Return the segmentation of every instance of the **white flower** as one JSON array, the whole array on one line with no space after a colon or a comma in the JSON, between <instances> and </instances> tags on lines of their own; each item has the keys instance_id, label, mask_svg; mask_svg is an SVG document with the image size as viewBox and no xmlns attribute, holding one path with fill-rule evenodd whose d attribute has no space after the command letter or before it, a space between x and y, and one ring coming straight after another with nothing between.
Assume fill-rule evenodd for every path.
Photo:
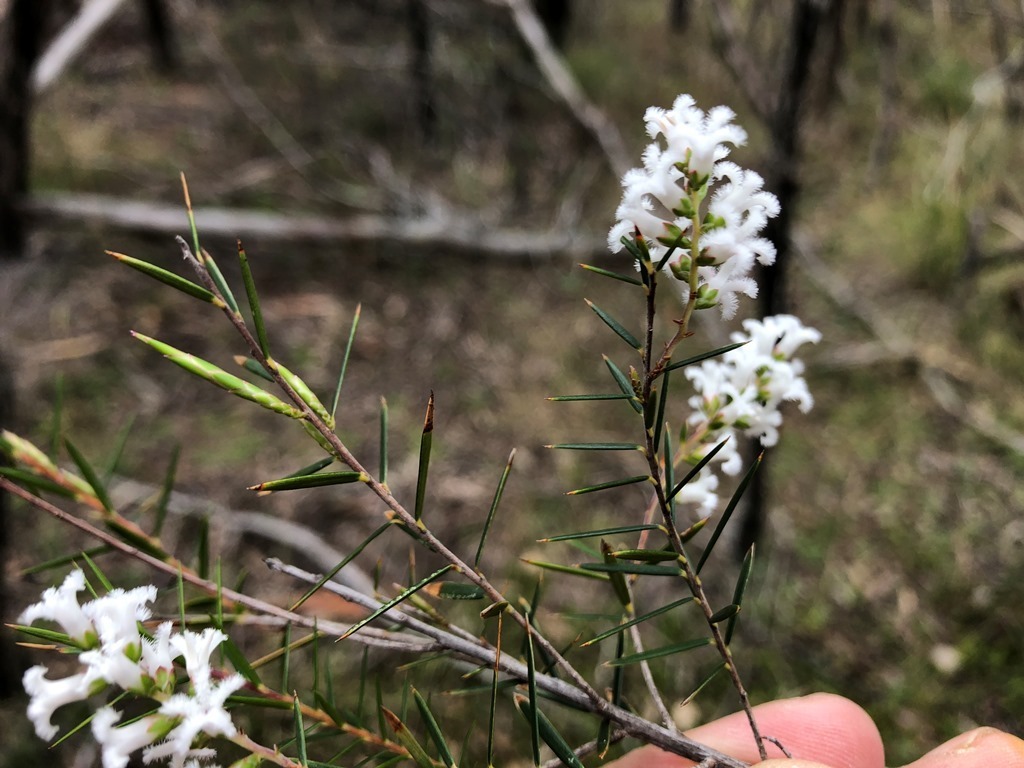
<instances>
[{"instance_id":1,"label":"white flower","mask_svg":"<svg viewBox=\"0 0 1024 768\"><path fill-rule=\"evenodd\" d=\"M108 706L97 710L92 721L92 732L102 749L102 758L103 768L126 768L132 753L149 746L167 731L165 718L151 715L120 727L114 727L121 717L120 713Z\"/></svg>"},{"instance_id":2,"label":"white flower","mask_svg":"<svg viewBox=\"0 0 1024 768\"><path fill-rule=\"evenodd\" d=\"M18 623L28 625L39 619L49 620L60 624L65 633L78 643L89 645L94 644L96 637L95 629L90 619L79 604L77 594L85 589L85 575L79 568L67 575L61 586L48 588L43 594L40 602L27 607L18 618Z\"/></svg>"},{"instance_id":3,"label":"white flower","mask_svg":"<svg viewBox=\"0 0 1024 768\"><path fill-rule=\"evenodd\" d=\"M746 139L745 131L731 122L736 115L727 107L717 107L704 114L689 95L678 96L671 110L650 107L645 116L648 134L655 140L643 153L643 167L630 170L622 177L623 197L616 211L617 222L608 233L609 248L616 253L623 249L622 238L631 239L639 232L656 264L669 255L669 248L676 249L664 266L686 284L683 290L684 300L690 300L691 269L697 268L696 284L700 298L699 309L718 305L725 320L735 315L739 294L756 298L757 286L750 274L755 262L770 266L777 255L773 244L759 235L769 219L779 214L778 198L762 189L763 177L723 159L729 155L729 145L742 145ZM694 255L699 259L695 268L690 262ZM706 206L700 203L711 193Z\"/></svg>"},{"instance_id":4,"label":"white flower","mask_svg":"<svg viewBox=\"0 0 1024 768\"><path fill-rule=\"evenodd\" d=\"M27 670L23 676L23 685L30 698L27 714L33 724L36 734L42 739L48 740L54 737L59 730L51 721L53 713L63 705L88 698L93 693L97 680L94 675L87 671L61 679L51 680L45 677L48 670L45 666L37 665Z\"/></svg>"},{"instance_id":5,"label":"white flower","mask_svg":"<svg viewBox=\"0 0 1024 768\"><path fill-rule=\"evenodd\" d=\"M146 749L144 759L146 763L169 757L173 768L182 768L187 758L213 754L206 750L198 750L191 748L199 733L214 736L234 737L237 732L230 715L224 707L228 697L244 685L244 677L236 674L222 680L214 686L208 677L202 689L197 684L194 695L182 693L173 695L162 704L158 711L163 716L180 719L179 724L168 734L165 740Z\"/></svg>"},{"instance_id":6,"label":"white flower","mask_svg":"<svg viewBox=\"0 0 1024 768\"><path fill-rule=\"evenodd\" d=\"M697 476L689 481L677 494L674 498L677 503L690 504L695 505L698 509L697 513L701 518L710 516L718 506L718 497L715 492L719 483L719 479L706 465Z\"/></svg>"}]
</instances>

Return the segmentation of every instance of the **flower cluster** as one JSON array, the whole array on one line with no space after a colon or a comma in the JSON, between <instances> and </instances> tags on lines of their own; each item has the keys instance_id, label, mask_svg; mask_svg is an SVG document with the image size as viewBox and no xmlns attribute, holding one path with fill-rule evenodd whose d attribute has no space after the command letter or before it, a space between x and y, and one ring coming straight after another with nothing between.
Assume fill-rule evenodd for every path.
<instances>
[{"instance_id":1,"label":"flower cluster","mask_svg":"<svg viewBox=\"0 0 1024 768\"><path fill-rule=\"evenodd\" d=\"M703 113L688 94L677 97L671 110L652 107L645 114L647 132L654 141L643 152L643 168L629 170L623 178L623 198L616 212L617 222L609 232L609 246L615 253L623 249L623 239L642 238L655 263L664 262L664 268L686 284L684 298L694 297L698 310L719 306L724 319L731 319L736 313L739 293L756 298L757 284L749 275L756 261L764 265L773 264L776 253L773 244L759 235L769 219L780 213L776 196L762 189L763 177L726 160L730 150L728 145L739 146L746 142L746 133L731 121L736 115L723 105Z\"/></svg>"},{"instance_id":2,"label":"flower cluster","mask_svg":"<svg viewBox=\"0 0 1024 768\"><path fill-rule=\"evenodd\" d=\"M726 441L714 458L724 473L735 476L742 468L736 438L738 434L757 439L767 448L777 444L782 417L779 408L784 401L796 402L801 411L806 412L813 406L813 400L802 374L805 366L793 356L802 344L819 342L821 335L816 329L805 327L796 316L778 315L759 320L749 319L743 322L744 332L732 333L731 341L744 344L718 357L684 369L697 393L688 401L692 411L688 422L698 443L689 459L693 464L702 458L716 445ZM714 493L718 478L707 467L684 490L689 494L679 496L680 500L699 504L703 511L712 511L717 503Z\"/></svg>"},{"instance_id":3,"label":"flower cluster","mask_svg":"<svg viewBox=\"0 0 1024 768\"><path fill-rule=\"evenodd\" d=\"M40 739L52 739L59 730L51 721L53 713L63 705L88 698L113 686L154 699L159 705L155 712L122 727L114 727L122 715L109 705L98 710L92 720L92 732L101 745L104 768L125 768L132 752L142 748L145 763L167 758L175 768L211 757L214 751L192 747L199 735L234 737L237 732L225 708L226 698L245 684L240 674L215 681L210 664L211 653L227 638L220 630L209 628L200 633L188 631L173 634L171 622L161 623L151 638L140 632L139 623L150 618L149 603L156 599L156 587L148 586L130 590L115 589L103 596L80 605L77 594L85 589L85 574L79 569L68 575L61 586L45 590L41 601L27 608L17 620L26 626L41 618L58 623L71 644L83 650L78 657L83 670L63 679L48 679L46 666L38 665L26 671L22 682L31 699L27 712ZM175 660L181 658L189 680L190 692L176 692Z\"/></svg>"}]
</instances>

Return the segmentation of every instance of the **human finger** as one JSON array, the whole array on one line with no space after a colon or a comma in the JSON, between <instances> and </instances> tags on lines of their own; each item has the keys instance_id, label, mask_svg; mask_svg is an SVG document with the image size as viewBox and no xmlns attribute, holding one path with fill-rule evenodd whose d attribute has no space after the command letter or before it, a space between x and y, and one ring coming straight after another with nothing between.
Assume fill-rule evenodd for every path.
<instances>
[{"instance_id":1,"label":"human finger","mask_svg":"<svg viewBox=\"0 0 1024 768\"><path fill-rule=\"evenodd\" d=\"M1024 768L1024 740L994 728L983 727L972 730L958 736L931 751L918 760L910 764L905 768L990 768L995 765L1001 768Z\"/></svg>"},{"instance_id":2,"label":"human finger","mask_svg":"<svg viewBox=\"0 0 1024 768\"><path fill-rule=\"evenodd\" d=\"M847 699L836 695L820 693L798 698L776 701L754 707L754 714L762 734L778 740L793 757L801 760L822 763L833 768L884 768L884 757L882 743L877 728L863 709ZM746 717L741 711L688 732L689 737L743 761L756 763L760 758ZM610 768L683 768L693 763L649 745L633 751L616 761ZM770 742L767 746L769 757L784 757L783 752Z\"/></svg>"}]
</instances>

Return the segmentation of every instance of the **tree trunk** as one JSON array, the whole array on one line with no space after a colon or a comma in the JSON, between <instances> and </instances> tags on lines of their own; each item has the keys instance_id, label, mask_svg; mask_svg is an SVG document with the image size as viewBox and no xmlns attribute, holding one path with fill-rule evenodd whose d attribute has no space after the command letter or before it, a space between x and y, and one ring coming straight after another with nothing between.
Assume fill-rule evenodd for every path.
<instances>
[{"instance_id":1,"label":"tree trunk","mask_svg":"<svg viewBox=\"0 0 1024 768\"><path fill-rule=\"evenodd\" d=\"M42 36L49 0L11 0L6 13L0 20L0 259L16 258L23 254L26 237L25 219L19 209L19 201L28 189L30 148L29 135L31 104L31 72L41 50Z\"/></svg>"}]
</instances>

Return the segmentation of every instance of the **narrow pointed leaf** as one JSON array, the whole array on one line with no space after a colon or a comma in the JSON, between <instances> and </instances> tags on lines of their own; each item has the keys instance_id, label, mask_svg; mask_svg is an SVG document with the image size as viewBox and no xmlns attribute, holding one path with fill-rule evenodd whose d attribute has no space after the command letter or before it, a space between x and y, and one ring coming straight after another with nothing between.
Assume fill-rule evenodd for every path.
<instances>
[{"instance_id":1,"label":"narrow pointed leaf","mask_svg":"<svg viewBox=\"0 0 1024 768\"><path fill-rule=\"evenodd\" d=\"M341 640L348 637L408 598L455 567L450 564L436 571L415 585L403 591L399 595L383 604L370 615L350 627L337 639Z\"/></svg>"},{"instance_id":2,"label":"narrow pointed leaf","mask_svg":"<svg viewBox=\"0 0 1024 768\"><path fill-rule=\"evenodd\" d=\"M537 540L545 543L566 541L623 534L634 533L651 530L664 530L661 525L651 524L640 524L636 525L622 526L558 535L551 537Z\"/></svg>"},{"instance_id":3,"label":"narrow pointed leaf","mask_svg":"<svg viewBox=\"0 0 1024 768\"><path fill-rule=\"evenodd\" d=\"M616 595L621 605L629 612L632 602L625 576L621 571L609 571L609 578ZM611 553L611 548L603 539L601 542L601 549L606 565L615 564L615 560Z\"/></svg>"},{"instance_id":4,"label":"narrow pointed leaf","mask_svg":"<svg viewBox=\"0 0 1024 768\"><path fill-rule=\"evenodd\" d=\"M107 512L113 514L114 508L106 488L96 473L93 467L69 439L65 438L64 444L70 456L86 482L92 489L96 497Z\"/></svg>"},{"instance_id":5,"label":"narrow pointed leaf","mask_svg":"<svg viewBox=\"0 0 1024 768\"><path fill-rule=\"evenodd\" d=\"M412 693L428 734L437 748L441 759L448 768L454 768L455 762L446 740L427 702L414 687Z\"/></svg>"},{"instance_id":6,"label":"narrow pointed leaf","mask_svg":"<svg viewBox=\"0 0 1024 768\"><path fill-rule=\"evenodd\" d=\"M642 413L643 408L637 399L632 386L628 378L616 365L610 358L604 355L604 360L610 372L623 393L630 397L629 402L632 408L638 413Z\"/></svg>"},{"instance_id":7,"label":"narrow pointed leaf","mask_svg":"<svg viewBox=\"0 0 1024 768\"><path fill-rule=\"evenodd\" d=\"M102 545L79 552L57 557L29 567L19 571L19 575L26 576L41 573L63 567L76 561L80 556L86 556L93 558L107 553L114 550L106 545Z\"/></svg>"},{"instance_id":8,"label":"narrow pointed leaf","mask_svg":"<svg viewBox=\"0 0 1024 768\"><path fill-rule=\"evenodd\" d=\"M293 697L293 720L294 740L296 745L298 761L303 766L308 766L308 758L306 748L306 736L303 724L303 719L298 697L297 695Z\"/></svg>"},{"instance_id":9,"label":"narrow pointed leaf","mask_svg":"<svg viewBox=\"0 0 1024 768\"><path fill-rule=\"evenodd\" d=\"M115 448L104 470L102 478L104 485L109 484L120 463L123 456L134 421L133 417L119 433L116 439Z\"/></svg>"},{"instance_id":10,"label":"narrow pointed leaf","mask_svg":"<svg viewBox=\"0 0 1024 768\"><path fill-rule=\"evenodd\" d=\"M310 387L306 384L304 380L278 361L268 358L268 365L277 372L308 407L330 428L334 429L334 418Z\"/></svg>"},{"instance_id":11,"label":"narrow pointed leaf","mask_svg":"<svg viewBox=\"0 0 1024 768\"><path fill-rule=\"evenodd\" d=\"M750 481L760 465L764 455L763 450L754 461L742 479L723 513L696 566L696 573L700 573L702 567L711 553L721 534L728 523Z\"/></svg>"},{"instance_id":12,"label":"narrow pointed leaf","mask_svg":"<svg viewBox=\"0 0 1024 768\"><path fill-rule=\"evenodd\" d=\"M604 394L586 394L574 395L552 396L545 398L549 401L560 402L583 401L597 401L612 400L635 399L635 394L631 393L623 393Z\"/></svg>"},{"instance_id":13,"label":"narrow pointed leaf","mask_svg":"<svg viewBox=\"0 0 1024 768\"><path fill-rule=\"evenodd\" d=\"M609 666L623 666L682 653L699 648L711 645L713 641L709 638L697 638L697 639L681 643L649 650L639 653L628 655L605 663Z\"/></svg>"},{"instance_id":14,"label":"narrow pointed leaf","mask_svg":"<svg viewBox=\"0 0 1024 768\"><path fill-rule=\"evenodd\" d=\"M333 697L328 697L318 692L314 692L314 698L319 708L328 714L332 721L339 726L344 725L346 721L344 717L338 709L333 700ZM331 768L336 768L336 766L331 766ZM312 765L312 761L309 763Z\"/></svg>"},{"instance_id":15,"label":"narrow pointed leaf","mask_svg":"<svg viewBox=\"0 0 1024 768\"><path fill-rule=\"evenodd\" d=\"M606 580L609 578L606 574L585 570L579 567L528 559L523 559L523 562L543 569L566 574L571 575L600 580Z\"/></svg>"},{"instance_id":16,"label":"narrow pointed leaf","mask_svg":"<svg viewBox=\"0 0 1024 768\"><path fill-rule=\"evenodd\" d=\"M645 451L644 446L634 443L604 442L596 442L594 443L577 443L551 444L545 445L546 448L557 449L592 451Z\"/></svg>"},{"instance_id":17,"label":"narrow pointed leaf","mask_svg":"<svg viewBox=\"0 0 1024 768\"><path fill-rule=\"evenodd\" d=\"M668 501L671 501L682 489L688 483L704 468L725 445L729 438L727 438L719 443L713 448L695 465L691 469L672 489L668 496Z\"/></svg>"},{"instance_id":18,"label":"narrow pointed leaf","mask_svg":"<svg viewBox=\"0 0 1024 768\"><path fill-rule=\"evenodd\" d=\"M611 557L616 559L652 563L664 562L674 560L678 557L674 550L662 549L628 549L626 550L617 550L609 553Z\"/></svg>"},{"instance_id":19,"label":"narrow pointed leaf","mask_svg":"<svg viewBox=\"0 0 1024 768\"><path fill-rule=\"evenodd\" d=\"M202 360L168 345L139 333L132 331L133 336L162 354L177 365L194 374L237 396L255 403L270 410L298 419L304 418L302 412L293 406L289 405L270 393L221 369L206 361Z\"/></svg>"},{"instance_id":20,"label":"narrow pointed leaf","mask_svg":"<svg viewBox=\"0 0 1024 768\"><path fill-rule=\"evenodd\" d=\"M415 736L396 714L385 707L380 707L383 716L394 733L397 740L409 753L412 758L420 768L434 768L433 762Z\"/></svg>"},{"instance_id":21,"label":"narrow pointed leaf","mask_svg":"<svg viewBox=\"0 0 1024 768\"><path fill-rule=\"evenodd\" d=\"M243 280L259 346L264 357L270 358L270 350L261 308L250 264L243 246L241 240L236 240L236 246Z\"/></svg>"},{"instance_id":22,"label":"narrow pointed leaf","mask_svg":"<svg viewBox=\"0 0 1024 768\"><path fill-rule=\"evenodd\" d=\"M612 563L583 563L580 567L585 570L613 574L648 575L661 576L680 576L680 567L614 562Z\"/></svg>"},{"instance_id":23,"label":"narrow pointed leaf","mask_svg":"<svg viewBox=\"0 0 1024 768\"><path fill-rule=\"evenodd\" d=\"M569 768L585 768L572 748L561 735L547 717L536 707L536 702L517 696L515 700L516 706L531 725L531 729L549 746L561 762ZM534 755L536 765L539 765L539 746Z\"/></svg>"},{"instance_id":24,"label":"narrow pointed leaf","mask_svg":"<svg viewBox=\"0 0 1024 768\"><path fill-rule=\"evenodd\" d=\"M388 521L382 525L349 554L344 558L326 574L322 577L297 601L288 609L291 611L295 611L339 572L350 562L356 557L375 539L395 523Z\"/></svg>"},{"instance_id":25,"label":"narrow pointed leaf","mask_svg":"<svg viewBox=\"0 0 1024 768\"><path fill-rule=\"evenodd\" d=\"M253 358L240 355L233 357L234 362L250 373L270 383L276 383L273 377L264 367L264 366Z\"/></svg>"},{"instance_id":26,"label":"narrow pointed leaf","mask_svg":"<svg viewBox=\"0 0 1024 768\"><path fill-rule=\"evenodd\" d=\"M0 477L5 477L12 481L26 486L38 492L49 492L69 498L75 498L77 492L54 481L25 470L10 467L0 466Z\"/></svg>"},{"instance_id":27,"label":"narrow pointed leaf","mask_svg":"<svg viewBox=\"0 0 1024 768\"><path fill-rule=\"evenodd\" d=\"M291 621L285 624L284 631L282 635L281 656L282 660L281 665L281 676L280 690L289 690L290 686L290 665L292 646L291 636L292 628ZM316 637L312 633L306 637ZM255 663L253 668L255 669Z\"/></svg>"},{"instance_id":28,"label":"narrow pointed leaf","mask_svg":"<svg viewBox=\"0 0 1024 768\"><path fill-rule=\"evenodd\" d=\"M434 417L434 394L431 390L427 405L420 445L414 515L417 522L421 521L425 496L431 449Z\"/></svg>"},{"instance_id":29,"label":"narrow pointed leaf","mask_svg":"<svg viewBox=\"0 0 1024 768\"><path fill-rule=\"evenodd\" d=\"M573 490L565 494L572 496L595 492L651 480L650 475L642 475L604 483Z\"/></svg>"},{"instance_id":30,"label":"narrow pointed leaf","mask_svg":"<svg viewBox=\"0 0 1024 768\"><path fill-rule=\"evenodd\" d=\"M174 445L168 467L165 473L160 493L155 506L155 518L153 532L153 537L159 537L163 527L169 507L177 471L178 462L180 457L180 445Z\"/></svg>"},{"instance_id":31,"label":"narrow pointed leaf","mask_svg":"<svg viewBox=\"0 0 1024 768\"><path fill-rule=\"evenodd\" d=\"M661 388L659 394L657 412L654 423L654 434L652 443L656 448L661 441L661 436L664 425L666 407L670 388L670 375L667 371L662 377ZM672 457L668 451L667 442L664 455L667 468L671 468L672 462ZM667 485L671 488L671 481L667 481Z\"/></svg>"},{"instance_id":32,"label":"narrow pointed leaf","mask_svg":"<svg viewBox=\"0 0 1024 768\"><path fill-rule=\"evenodd\" d=\"M587 304L609 328L631 347L639 352L642 348L642 344L635 336L613 317L588 299L585 300Z\"/></svg>"},{"instance_id":33,"label":"narrow pointed leaf","mask_svg":"<svg viewBox=\"0 0 1024 768\"><path fill-rule=\"evenodd\" d=\"M732 602L739 608L742 604L745 591L751 575L753 565L755 549L755 545L752 544L745 555L737 580L734 590ZM726 645L730 644L738 615L730 618L726 628L725 637L725 641Z\"/></svg>"},{"instance_id":34,"label":"narrow pointed leaf","mask_svg":"<svg viewBox=\"0 0 1024 768\"><path fill-rule=\"evenodd\" d=\"M106 592L110 592L114 589L113 585L102 570L97 565L91 557L85 552L81 552L80 554Z\"/></svg>"},{"instance_id":35,"label":"narrow pointed leaf","mask_svg":"<svg viewBox=\"0 0 1024 768\"><path fill-rule=\"evenodd\" d=\"M581 648L594 644L614 635L619 634L632 627L647 621L657 616L694 601L693 596L689 596L673 602L640 616L619 624L612 628L581 644Z\"/></svg>"},{"instance_id":36,"label":"narrow pointed leaf","mask_svg":"<svg viewBox=\"0 0 1024 768\"><path fill-rule=\"evenodd\" d=\"M436 582L424 588L424 592L436 598L452 600L474 600L483 599L484 595L484 591L476 585L459 582Z\"/></svg>"},{"instance_id":37,"label":"narrow pointed leaf","mask_svg":"<svg viewBox=\"0 0 1024 768\"><path fill-rule=\"evenodd\" d=\"M597 750L599 757L604 758L611 744L612 721L604 718L599 729L597 743ZM613 678L611 703L615 706L621 706L621 693L624 667L616 666L613 671ZM625 631L620 631L617 636L615 659L621 659L624 654L625 646Z\"/></svg>"},{"instance_id":38,"label":"narrow pointed leaf","mask_svg":"<svg viewBox=\"0 0 1024 768\"><path fill-rule=\"evenodd\" d=\"M499 683L499 671L502 648L502 638L504 608L497 615L497 626L495 646L494 664L492 670L492 675L488 723L487 758L487 768L494 768L494 741L495 721Z\"/></svg>"},{"instance_id":39,"label":"narrow pointed leaf","mask_svg":"<svg viewBox=\"0 0 1024 768\"><path fill-rule=\"evenodd\" d=\"M220 308L226 306L223 302L207 289L174 273L144 261L119 253L107 250L106 253L124 264L177 290Z\"/></svg>"},{"instance_id":40,"label":"narrow pointed leaf","mask_svg":"<svg viewBox=\"0 0 1024 768\"><path fill-rule=\"evenodd\" d=\"M740 606L734 604L730 604L715 612L708 620L708 624L716 624L726 620L734 618L739 612Z\"/></svg>"},{"instance_id":41,"label":"narrow pointed leaf","mask_svg":"<svg viewBox=\"0 0 1024 768\"><path fill-rule=\"evenodd\" d=\"M720 662L682 702L679 706L685 706L692 702L695 697L709 684L711 683L716 676L726 668L725 662Z\"/></svg>"},{"instance_id":42,"label":"narrow pointed leaf","mask_svg":"<svg viewBox=\"0 0 1024 768\"><path fill-rule=\"evenodd\" d=\"M364 473L352 471L340 471L338 472L323 472L307 475L285 477L280 479L262 482L247 489L260 492L285 491L346 484L369 481L369 476Z\"/></svg>"},{"instance_id":43,"label":"narrow pointed leaf","mask_svg":"<svg viewBox=\"0 0 1024 768\"><path fill-rule=\"evenodd\" d=\"M625 274L614 272L590 265L584 264L578 265L586 270L594 273L603 276L638 286L644 285L641 280Z\"/></svg>"},{"instance_id":44,"label":"narrow pointed leaf","mask_svg":"<svg viewBox=\"0 0 1024 768\"><path fill-rule=\"evenodd\" d=\"M352 349L356 332L361 314L361 304L358 304L354 313L352 325L346 346L332 402L331 415L336 418L340 395L348 363Z\"/></svg>"},{"instance_id":45,"label":"narrow pointed leaf","mask_svg":"<svg viewBox=\"0 0 1024 768\"><path fill-rule=\"evenodd\" d=\"M666 372L678 369L716 357L738 348L749 342L743 341L727 345L686 359L669 365L663 370Z\"/></svg>"},{"instance_id":46,"label":"narrow pointed leaf","mask_svg":"<svg viewBox=\"0 0 1024 768\"><path fill-rule=\"evenodd\" d=\"M507 600L503 600L491 604L486 608L480 612L480 617L485 620L493 618L500 618L501 615L505 613L509 606L509 602Z\"/></svg>"},{"instance_id":47,"label":"narrow pointed leaf","mask_svg":"<svg viewBox=\"0 0 1024 768\"><path fill-rule=\"evenodd\" d=\"M540 734L539 711L537 706L536 667L535 660L532 624L527 616L526 629L526 656L528 696L529 710L523 712L530 724L532 753L535 766L540 766ZM519 704L518 697L515 703ZM521 705L519 710L523 711Z\"/></svg>"},{"instance_id":48,"label":"narrow pointed leaf","mask_svg":"<svg viewBox=\"0 0 1024 768\"><path fill-rule=\"evenodd\" d=\"M295 471L285 476L287 478L292 478L312 475L318 473L334 462L334 457L329 456L318 460Z\"/></svg>"},{"instance_id":49,"label":"narrow pointed leaf","mask_svg":"<svg viewBox=\"0 0 1024 768\"><path fill-rule=\"evenodd\" d=\"M478 567L481 559L487 536L501 500L507 480L511 471L516 453L516 449L513 448L510 453L505 467L500 478L482 531L480 541L474 559L474 567Z\"/></svg>"},{"instance_id":50,"label":"narrow pointed leaf","mask_svg":"<svg viewBox=\"0 0 1024 768\"><path fill-rule=\"evenodd\" d=\"M198 522L198 531L196 535L197 540L196 549L196 571L201 578L207 579L209 575L209 517L202 517Z\"/></svg>"}]
</instances>

